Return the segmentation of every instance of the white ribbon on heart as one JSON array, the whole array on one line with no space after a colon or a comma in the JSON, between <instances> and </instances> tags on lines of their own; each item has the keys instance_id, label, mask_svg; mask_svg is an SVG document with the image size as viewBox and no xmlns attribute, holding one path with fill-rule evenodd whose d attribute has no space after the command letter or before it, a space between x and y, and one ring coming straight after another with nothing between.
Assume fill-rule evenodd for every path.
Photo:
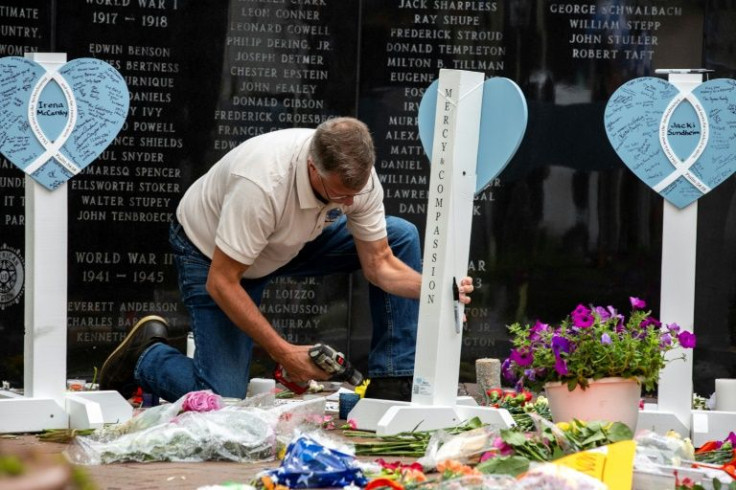
<instances>
[{"instance_id":1,"label":"white ribbon on heart","mask_svg":"<svg viewBox=\"0 0 736 490\"><path fill-rule=\"evenodd\" d=\"M51 72L47 71L38 81L33 89L29 100L28 113L28 118L31 130L43 147L45 151L25 168L25 172L31 175L53 157L68 171L73 175L78 174L81 169L60 152L61 147L66 143L76 125L77 115L77 104L71 88L65 79L56 71ZM69 116L63 129L58 137L52 142L47 138L39 124L37 114L37 109L41 93L45 87L53 79L60 87L67 101Z\"/></svg>"},{"instance_id":2,"label":"white ribbon on heart","mask_svg":"<svg viewBox=\"0 0 736 490\"><path fill-rule=\"evenodd\" d=\"M689 91L685 94L681 93L674 97L664 111L659 128L659 140L666 157L676 170L652 187L658 193L682 176L703 194L712 190L688 169L695 163L706 148L709 135L709 125L707 116L704 108L698 99ZM677 106L686 99L693 106L699 121L701 129L701 135L695 149L687 159L683 161L675 154L669 143L667 132L670 120Z\"/></svg>"}]
</instances>

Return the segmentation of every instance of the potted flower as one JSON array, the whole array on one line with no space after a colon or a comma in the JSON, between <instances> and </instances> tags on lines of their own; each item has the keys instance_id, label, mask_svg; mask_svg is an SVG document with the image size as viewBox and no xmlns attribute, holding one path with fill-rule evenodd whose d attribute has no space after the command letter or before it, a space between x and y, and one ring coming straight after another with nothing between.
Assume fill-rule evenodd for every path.
<instances>
[{"instance_id":1,"label":"potted flower","mask_svg":"<svg viewBox=\"0 0 736 490\"><path fill-rule=\"evenodd\" d=\"M538 321L532 325L513 324L508 327L513 347L509 357L502 365L502 373L506 380L517 384L517 390L523 387L539 392L545 388L554 421L567 421L574 417L583 420L602 420L621 421L635 429L642 384L647 391L654 388L658 380L660 371L670 359L665 354L678 347L691 348L695 347L695 335L674 323L664 326L645 309L646 303L638 298L630 297L632 309L628 319L611 307L578 305L559 325L551 325ZM570 410L560 407L560 403L572 403ZM585 413L585 403L592 403L589 414ZM674 359L685 358L683 354Z\"/></svg>"}]
</instances>

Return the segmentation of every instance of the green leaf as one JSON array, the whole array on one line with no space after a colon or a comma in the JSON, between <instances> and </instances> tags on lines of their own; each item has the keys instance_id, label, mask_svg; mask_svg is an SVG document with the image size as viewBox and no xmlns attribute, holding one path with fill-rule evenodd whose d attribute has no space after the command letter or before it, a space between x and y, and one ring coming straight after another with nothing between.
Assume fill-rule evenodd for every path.
<instances>
[{"instance_id":1,"label":"green leaf","mask_svg":"<svg viewBox=\"0 0 736 490\"><path fill-rule=\"evenodd\" d=\"M518 456L509 456L505 457L498 457L487 460L477 465L476 469L482 473L487 474L503 474L515 476L525 472L529 469L530 461L524 457Z\"/></svg>"},{"instance_id":2,"label":"green leaf","mask_svg":"<svg viewBox=\"0 0 736 490\"><path fill-rule=\"evenodd\" d=\"M563 449L558 446L555 446L552 453L551 458L550 456L550 461L553 461L562 457L565 456L565 451L564 453Z\"/></svg>"},{"instance_id":3,"label":"green leaf","mask_svg":"<svg viewBox=\"0 0 736 490\"><path fill-rule=\"evenodd\" d=\"M528 440L524 434L516 431L506 429L501 431L501 436L503 441L510 445L515 446L520 446L526 444Z\"/></svg>"},{"instance_id":4,"label":"green leaf","mask_svg":"<svg viewBox=\"0 0 736 490\"><path fill-rule=\"evenodd\" d=\"M608 439L612 442L617 442L625 440L631 440L633 437L633 433L631 429L625 424L621 422L614 422L610 429L608 431Z\"/></svg>"},{"instance_id":5,"label":"green leaf","mask_svg":"<svg viewBox=\"0 0 736 490\"><path fill-rule=\"evenodd\" d=\"M461 426L461 428L470 430L482 427L484 425L480 418L476 416L469 419L464 423Z\"/></svg>"},{"instance_id":6,"label":"green leaf","mask_svg":"<svg viewBox=\"0 0 736 490\"><path fill-rule=\"evenodd\" d=\"M574 390L577 385L577 379L572 379L567 382L567 386L569 391L574 391Z\"/></svg>"},{"instance_id":7,"label":"green leaf","mask_svg":"<svg viewBox=\"0 0 736 490\"><path fill-rule=\"evenodd\" d=\"M606 436L601 432L596 432L585 438L581 443L581 445L586 446L597 442L604 441L606 440Z\"/></svg>"}]
</instances>

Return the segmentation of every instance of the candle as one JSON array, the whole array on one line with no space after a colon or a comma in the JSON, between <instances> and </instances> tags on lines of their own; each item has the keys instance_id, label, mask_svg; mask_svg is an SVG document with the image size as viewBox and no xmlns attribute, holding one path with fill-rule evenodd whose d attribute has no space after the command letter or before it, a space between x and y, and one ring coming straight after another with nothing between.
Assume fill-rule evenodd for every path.
<instances>
[{"instance_id":1,"label":"candle","mask_svg":"<svg viewBox=\"0 0 736 490\"><path fill-rule=\"evenodd\" d=\"M254 396L265 393L269 393L275 390L275 380L271 379L259 378L253 378L249 381L248 392L248 396Z\"/></svg>"}]
</instances>

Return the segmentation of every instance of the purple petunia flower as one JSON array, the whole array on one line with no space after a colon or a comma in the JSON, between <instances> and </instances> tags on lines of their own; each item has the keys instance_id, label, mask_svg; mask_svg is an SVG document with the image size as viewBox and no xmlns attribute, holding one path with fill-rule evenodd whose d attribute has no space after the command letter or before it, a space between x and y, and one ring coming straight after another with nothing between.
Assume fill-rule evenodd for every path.
<instances>
[{"instance_id":1,"label":"purple petunia flower","mask_svg":"<svg viewBox=\"0 0 736 490\"><path fill-rule=\"evenodd\" d=\"M533 381L536 379L536 370L532 369L527 369L524 371L524 375L528 380Z\"/></svg>"},{"instance_id":2,"label":"purple petunia flower","mask_svg":"<svg viewBox=\"0 0 736 490\"><path fill-rule=\"evenodd\" d=\"M557 356L556 356L555 369L558 374L563 376L568 374L568 370L567 365L565 360Z\"/></svg>"},{"instance_id":3,"label":"purple petunia flower","mask_svg":"<svg viewBox=\"0 0 736 490\"><path fill-rule=\"evenodd\" d=\"M533 342L540 340L541 336L540 332L548 331L549 325L541 322L542 321L537 320L535 324L531 327L530 331L530 335L529 339Z\"/></svg>"},{"instance_id":4,"label":"purple petunia flower","mask_svg":"<svg viewBox=\"0 0 736 490\"><path fill-rule=\"evenodd\" d=\"M580 328L587 328L591 326L596 321L593 315L589 313L585 314L577 315L572 315L572 321L574 326Z\"/></svg>"},{"instance_id":5,"label":"purple petunia flower","mask_svg":"<svg viewBox=\"0 0 736 490\"><path fill-rule=\"evenodd\" d=\"M678 335L678 340L683 348L694 348L696 344L696 335L686 330L682 330Z\"/></svg>"},{"instance_id":6,"label":"purple petunia flower","mask_svg":"<svg viewBox=\"0 0 736 490\"><path fill-rule=\"evenodd\" d=\"M513 349L510 354L510 360L520 366L527 366L532 364L533 360L533 352L528 349L524 348L525 349Z\"/></svg>"},{"instance_id":7,"label":"purple petunia flower","mask_svg":"<svg viewBox=\"0 0 736 490\"><path fill-rule=\"evenodd\" d=\"M578 304L576 308L571 312L571 316L573 317L575 316L586 315L590 313L590 309L587 308L587 307L582 304Z\"/></svg>"},{"instance_id":8,"label":"purple petunia flower","mask_svg":"<svg viewBox=\"0 0 736 490\"><path fill-rule=\"evenodd\" d=\"M732 446L736 447L736 434L733 433L735 432L730 432L726 439L722 442L731 442Z\"/></svg>"},{"instance_id":9,"label":"purple petunia flower","mask_svg":"<svg viewBox=\"0 0 736 490\"><path fill-rule=\"evenodd\" d=\"M640 324L640 328L645 329L652 325L658 330L661 326L661 322L655 318L650 316L644 319Z\"/></svg>"},{"instance_id":10,"label":"purple petunia flower","mask_svg":"<svg viewBox=\"0 0 736 490\"><path fill-rule=\"evenodd\" d=\"M659 344L662 349L669 347L672 343L672 338L670 334L671 333L664 333L664 334L660 336L660 342Z\"/></svg>"},{"instance_id":11,"label":"purple petunia flower","mask_svg":"<svg viewBox=\"0 0 736 490\"><path fill-rule=\"evenodd\" d=\"M511 360L508 358L503 361L501 367L501 371L504 378L505 379L510 382L516 382L516 377L513 372L511 368Z\"/></svg>"},{"instance_id":12,"label":"purple petunia flower","mask_svg":"<svg viewBox=\"0 0 736 490\"><path fill-rule=\"evenodd\" d=\"M595 308L595 313L600 317L601 321L605 321L610 318L611 318L612 314L612 310L614 312L616 311L610 306L607 307L609 308L605 308L598 306L596 307Z\"/></svg>"},{"instance_id":13,"label":"purple petunia flower","mask_svg":"<svg viewBox=\"0 0 736 490\"><path fill-rule=\"evenodd\" d=\"M607 333L603 333L600 340L601 344L608 345L612 344L612 340L609 334Z\"/></svg>"},{"instance_id":14,"label":"purple petunia flower","mask_svg":"<svg viewBox=\"0 0 736 490\"><path fill-rule=\"evenodd\" d=\"M677 323L672 323L668 325L667 326L667 327L671 333L676 334L677 334L680 332L681 328Z\"/></svg>"},{"instance_id":15,"label":"purple petunia flower","mask_svg":"<svg viewBox=\"0 0 736 490\"><path fill-rule=\"evenodd\" d=\"M639 298L635 297L629 297L632 308L633 309L642 309L646 307L646 302L643 300Z\"/></svg>"},{"instance_id":16,"label":"purple petunia flower","mask_svg":"<svg viewBox=\"0 0 736 490\"><path fill-rule=\"evenodd\" d=\"M562 352L569 353L570 351L571 344L569 340L561 335L555 334L551 340L551 346L554 353L556 357Z\"/></svg>"}]
</instances>

